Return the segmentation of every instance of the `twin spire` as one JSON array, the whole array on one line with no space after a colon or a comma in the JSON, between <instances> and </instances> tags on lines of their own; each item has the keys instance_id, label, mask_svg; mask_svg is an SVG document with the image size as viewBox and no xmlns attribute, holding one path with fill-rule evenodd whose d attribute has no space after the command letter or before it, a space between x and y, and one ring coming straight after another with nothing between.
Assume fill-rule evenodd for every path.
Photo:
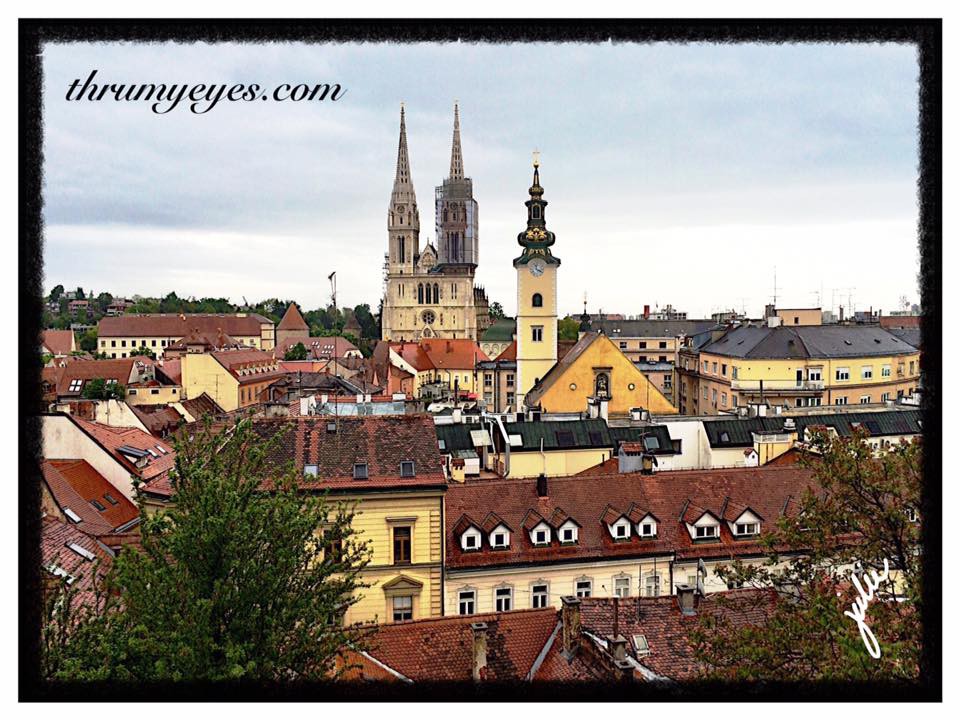
<instances>
[{"instance_id":1,"label":"twin spire","mask_svg":"<svg viewBox=\"0 0 960 720\"><path fill-rule=\"evenodd\" d=\"M394 189L394 197L400 192L414 193L410 172L409 156L405 122L405 111L403 103L401 103L400 133ZM464 179L464 171L461 141L458 103L455 103L454 112L454 123L450 167L450 179Z\"/></svg>"}]
</instances>

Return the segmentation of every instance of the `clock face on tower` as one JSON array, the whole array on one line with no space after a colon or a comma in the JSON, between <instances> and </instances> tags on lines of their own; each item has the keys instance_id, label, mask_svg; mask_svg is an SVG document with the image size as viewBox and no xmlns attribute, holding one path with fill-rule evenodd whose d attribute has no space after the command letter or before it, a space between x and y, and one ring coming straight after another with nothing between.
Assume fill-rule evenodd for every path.
<instances>
[{"instance_id":1,"label":"clock face on tower","mask_svg":"<svg viewBox=\"0 0 960 720\"><path fill-rule=\"evenodd\" d=\"M545 263L541 260L537 259L530 262L528 266L530 271L533 276L538 277L542 275L545 269Z\"/></svg>"}]
</instances>

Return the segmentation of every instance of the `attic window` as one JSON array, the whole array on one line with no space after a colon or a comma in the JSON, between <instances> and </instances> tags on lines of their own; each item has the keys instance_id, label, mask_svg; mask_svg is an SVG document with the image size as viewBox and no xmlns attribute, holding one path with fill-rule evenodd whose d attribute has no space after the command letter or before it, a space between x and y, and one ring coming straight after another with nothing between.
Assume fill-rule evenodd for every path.
<instances>
[{"instance_id":1,"label":"attic window","mask_svg":"<svg viewBox=\"0 0 960 720\"><path fill-rule=\"evenodd\" d=\"M368 479L368 463L356 463L353 467L353 479Z\"/></svg>"},{"instance_id":2,"label":"attic window","mask_svg":"<svg viewBox=\"0 0 960 720\"><path fill-rule=\"evenodd\" d=\"M104 498L112 505L117 505L118 501L109 493L105 493Z\"/></svg>"},{"instance_id":3,"label":"attic window","mask_svg":"<svg viewBox=\"0 0 960 720\"><path fill-rule=\"evenodd\" d=\"M68 542L65 546L88 561L93 561L96 557L93 553L76 543Z\"/></svg>"},{"instance_id":4,"label":"attic window","mask_svg":"<svg viewBox=\"0 0 960 720\"><path fill-rule=\"evenodd\" d=\"M660 446L659 439L655 436L648 435L643 438L643 443L646 450L651 451L659 450Z\"/></svg>"},{"instance_id":5,"label":"attic window","mask_svg":"<svg viewBox=\"0 0 960 720\"><path fill-rule=\"evenodd\" d=\"M83 384L83 380L79 379L76 379L71 381L69 388L69 392L79 392Z\"/></svg>"},{"instance_id":6,"label":"attic window","mask_svg":"<svg viewBox=\"0 0 960 720\"><path fill-rule=\"evenodd\" d=\"M560 528L560 541L564 544L571 543L576 543L578 539L578 528L572 523L568 523Z\"/></svg>"},{"instance_id":7,"label":"attic window","mask_svg":"<svg viewBox=\"0 0 960 720\"><path fill-rule=\"evenodd\" d=\"M474 527L470 527L461 535L461 546L464 551L471 551L480 549L480 540L481 536L478 530Z\"/></svg>"},{"instance_id":8,"label":"attic window","mask_svg":"<svg viewBox=\"0 0 960 720\"><path fill-rule=\"evenodd\" d=\"M650 651L647 639L642 633L637 635L633 635L633 642L635 650L635 654L639 657L648 655Z\"/></svg>"},{"instance_id":9,"label":"attic window","mask_svg":"<svg viewBox=\"0 0 960 720\"><path fill-rule=\"evenodd\" d=\"M335 422L328 422L326 428L327 432L330 433L336 433L337 429L337 423Z\"/></svg>"},{"instance_id":10,"label":"attic window","mask_svg":"<svg viewBox=\"0 0 960 720\"><path fill-rule=\"evenodd\" d=\"M503 527L498 527L491 536L490 544L494 548L506 548L509 544L509 533Z\"/></svg>"},{"instance_id":11,"label":"attic window","mask_svg":"<svg viewBox=\"0 0 960 720\"><path fill-rule=\"evenodd\" d=\"M556 431L556 437L557 443L559 447L573 447L575 444L573 432L564 430L565 431Z\"/></svg>"},{"instance_id":12,"label":"attic window","mask_svg":"<svg viewBox=\"0 0 960 720\"><path fill-rule=\"evenodd\" d=\"M81 518L71 509L65 506L64 513L72 522L77 523L81 523Z\"/></svg>"},{"instance_id":13,"label":"attic window","mask_svg":"<svg viewBox=\"0 0 960 720\"><path fill-rule=\"evenodd\" d=\"M647 520L639 525L638 529L640 536L646 538L651 537L655 537L657 532L656 523L651 520Z\"/></svg>"},{"instance_id":14,"label":"attic window","mask_svg":"<svg viewBox=\"0 0 960 720\"><path fill-rule=\"evenodd\" d=\"M547 545L550 541L550 534L549 530L543 527L537 527L532 533L532 540L534 545Z\"/></svg>"},{"instance_id":15,"label":"attic window","mask_svg":"<svg viewBox=\"0 0 960 720\"><path fill-rule=\"evenodd\" d=\"M446 443L444 439L439 439L438 442L439 449L442 451L446 451Z\"/></svg>"},{"instance_id":16,"label":"attic window","mask_svg":"<svg viewBox=\"0 0 960 720\"><path fill-rule=\"evenodd\" d=\"M625 522L619 521L612 526L613 534L615 538L620 539L624 539L628 537L629 533L629 525Z\"/></svg>"},{"instance_id":17,"label":"attic window","mask_svg":"<svg viewBox=\"0 0 960 720\"><path fill-rule=\"evenodd\" d=\"M702 525L700 526L696 526L695 531L695 535L696 539L702 539L717 538L719 529L717 525Z\"/></svg>"},{"instance_id":18,"label":"attic window","mask_svg":"<svg viewBox=\"0 0 960 720\"><path fill-rule=\"evenodd\" d=\"M759 523L754 522L736 523L736 536L750 536L759 534Z\"/></svg>"},{"instance_id":19,"label":"attic window","mask_svg":"<svg viewBox=\"0 0 960 720\"><path fill-rule=\"evenodd\" d=\"M308 464L304 466L304 476L314 477L318 477L318 465L314 464Z\"/></svg>"},{"instance_id":20,"label":"attic window","mask_svg":"<svg viewBox=\"0 0 960 720\"><path fill-rule=\"evenodd\" d=\"M102 505L98 500L94 499L89 501L97 510L102 512L106 510L105 506Z\"/></svg>"},{"instance_id":21,"label":"attic window","mask_svg":"<svg viewBox=\"0 0 960 720\"><path fill-rule=\"evenodd\" d=\"M730 437L728 433L724 431L725 432L721 432L720 437L720 441L725 443L730 441Z\"/></svg>"},{"instance_id":22,"label":"attic window","mask_svg":"<svg viewBox=\"0 0 960 720\"><path fill-rule=\"evenodd\" d=\"M415 477L415 466L413 461L402 461L400 464L400 477Z\"/></svg>"}]
</instances>

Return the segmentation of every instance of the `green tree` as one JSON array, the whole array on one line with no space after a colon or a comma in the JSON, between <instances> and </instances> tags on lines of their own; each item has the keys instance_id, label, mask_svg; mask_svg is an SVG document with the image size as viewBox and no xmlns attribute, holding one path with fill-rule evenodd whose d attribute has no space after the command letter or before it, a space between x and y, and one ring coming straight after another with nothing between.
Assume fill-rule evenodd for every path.
<instances>
[{"instance_id":1,"label":"green tree","mask_svg":"<svg viewBox=\"0 0 960 720\"><path fill-rule=\"evenodd\" d=\"M86 331L81 337L79 344L80 349L86 352L92 353L96 352L98 336L97 330L95 328Z\"/></svg>"},{"instance_id":2,"label":"green tree","mask_svg":"<svg viewBox=\"0 0 960 720\"><path fill-rule=\"evenodd\" d=\"M489 317L493 320L501 319L505 317L505 314L502 306L499 302L495 301L489 304Z\"/></svg>"},{"instance_id":3,"label":"green tree","mask_svg":"<svg viewBox=\"0 0 960 720\"><path fill-rule=\"evenodd\" d=\"M108 307L113 301L113 295L107 292L101 292L96 299L97 308L101 314L106 313Z\"/></svg>"},{"instance_id":4,"label":"green tree","mask_svg":"<svg viewBox=\"0 0 960 720\"><path fill-rule=\"evenodd\" d=\"M363 648L369 629L343 623L344 612L357 600L357 591L365 586L359 574L369 560L369 550L353 531L354 506L341 502L332 505L325 496L300 490L301 471L289 466L280 469L271 458L278 439L261 441L245 418L235 426L215 433L208 422L189 439L177 439L171 508L150 516L141 509L142 547L121 552L107 577L108 598L98 613L77 624L70 634L56 642L47 654L57 662L47 664L50 678L68 680L155 681L216 681L241 678L256 681L286 681L323 679L335 674L334 660L344 645Z\"/></svg>"},{"instance_id":5,"label":"green tree","mask_svg":"<svg viewBox=\"0 0 960 720\"><path fill-rule=\"evenodd\" d=\"M145 346L141 346L129 352L129 356L146 356L152 359L156 359L156 353L151 349Z\"/></svg>"},{"instance_id":6,"label":"green tree","mask_svg":"<svg viewBox=\"0 0 960 720\"><path fill-rule=\"evenodd\" d=\"M579 336L579 323L576 319L567 317L568 318L563 318L558 321L558 332L560 340L577 340Z\"/></svg>"},{"instance_id":7,"label":"green tree","mask_svg":"<svg viewBox=\"0 0 960 720\"><path fill-rule=\"evenodd\" d=\"M126 387L118 382L112 382L108 383L102 378L93 378L85 383L82 392L82 397L87 399L102 400L116 399L121 400L125 398L126 394Z\"/></svg>"},{"instance_id":8,"label":"green tree","mask_svg":"<svg viewBox=\"0 0 960 720\"><path fill-rule=\"evenodd\" d=\"M355 306L353 310L354 314L361 329L364 338L370 338L379 337L379 331L377 326L377 322L372 313L369 304L366 303Z\"/></svg>"},{"instance_id":9,"label":"green tree","mask_svg":"<svg viewBox=\"0 0 960 720\"><path fill-rule=\"evenodd\" d=\"M64 292L64 286L61 284L57 284L51 291L49 295L49 300L52 302L58 302L60 298Z\"/></svg>"},{"instance_id":10,"label":"green tree","mask_svg":"<svg viewBox=\"0 0 960 720\"><path fill-rule=\"evenodd\" d=\"M284 360L292 361L307 360L307 350L302 342L298 342L297 344L287 349L284 355Z\"/></svg>"},{"instance_id":11,"label":"green tree","mask_svg":"<svg viewBox=\"0 0 960 720\"><path fill-rule=\"evenodd\" d=\"M76 292L76 297L75 299L81 300L86 299L84 292L82 288L83 287L77 287Z\"/></svg>"},{"instance_id":12,"label":"green tree","mask_svg":"<svg viewBox=\"0 0 960 720\"><path fill-rule=\"evenodd\" d=\"M713 667L709 674L719 679L759 681L845 681L917 679L922 641L920 522L916 514L920 506L922 479L922 451L920 442L904 443L877 457L859 430L852 438L832 438L818 432L812 442L812 458L804 462L812 468L817 491L809 490L779 521L766 541L769 556L763 565L736 562L717 571L729 584L770 588L738 611L752 613L749 622L737 623L734 615L714 614L704 617L693 639L698 658ZM889 566L890 579L880 584L879 595L869 603L864 622L880 647L880 658L872 658L856 621L844 614L859 596L850 584L854 573L865 590L864 575L874 571L880 578ZM777 548L803 548L802 556L783 559Z\"/></svg>"}]
</instances>

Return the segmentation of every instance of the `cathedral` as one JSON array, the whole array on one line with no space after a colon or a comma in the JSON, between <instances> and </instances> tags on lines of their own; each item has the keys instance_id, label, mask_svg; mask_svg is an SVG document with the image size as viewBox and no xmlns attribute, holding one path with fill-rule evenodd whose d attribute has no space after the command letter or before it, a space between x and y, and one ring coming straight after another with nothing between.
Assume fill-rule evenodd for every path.
<instances>
[{"instance_id":1,"label":"cathedral","mask_svg":"<svg viewBox=\"0 0 960 720\"><path fill-rule=\"evenodd\" d=\"M388 248L384 263L385 283L381 317L381 339L389 341L418 341L423 338L477 339L489 325L488 301L484 290L473 283L479 258L478 207L473 195L472 179L465 177L460 135L459 109L455 104L453 135L449 175L435 190L436 245L428 241L421 249L419 213L410 168L404 109L401 105L400 133L396 172L387 218Z\"/></svg>"}]
</instances>

